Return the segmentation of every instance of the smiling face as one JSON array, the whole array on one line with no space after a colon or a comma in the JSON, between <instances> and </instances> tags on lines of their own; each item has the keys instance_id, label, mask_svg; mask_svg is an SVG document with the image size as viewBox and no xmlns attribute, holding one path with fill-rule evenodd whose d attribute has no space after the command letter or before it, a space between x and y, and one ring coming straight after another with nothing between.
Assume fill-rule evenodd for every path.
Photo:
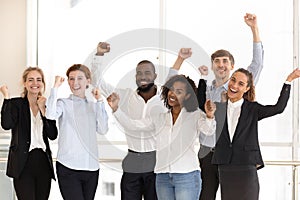
<instances>
[{"instance_id":1,"label":"smiling face","mask_svg":"<svg viewBox=\"0 0 300 200\"><path fill-rule=\"evenodd\" d=\"M83 72L79 70L74 70L76 71L71 71L68 76L68 82L70 89L74 95L79 97L84 98L85 97L85 93L86 89L90 83L90 79L87 79L84 73L85 72Z\"/></svg>"},{"instance_id":2,"label":"smiling face","mask_svg":"<svg viewBox=\"0 0 300 200\"><path fill-rule=\"evenodd\" d=\"M136 83L139 89L139 91L146 92L154 85L154 82L157 76L155 72L155 70L154 66L150 63L144 62L145 63L138 64L138 66L136 68Z\"/></svg>"},{"instance_id":3,"label":"smiling face","mask_svg":"<svg viewBox=\"0 0 300 200\"><path fill-rule=\"evenodd\" d=\"M45 86L42 74L36 70L32 70L31 72L30 70L25 78L24 86L26 91L27 91L27 94L32 95L38 95L42 93L44 89L44 85Z\"/></svg>"},{"instance_id":4,"label":"smiling face","mask_svg":"<svg viewBox=\"0 0 300 200\"><path fill-rule=\"evenodd\" d=\"M228 89L227 93L228 97L231 102L235 102L243 98L244 93L246 93L250 88L248 85L248 78L244 73L240 72L235 72L231 77L228 84Z\"/></svg>"},{"instance_id":5,"label":"smiling face","mask_svg":"<svg viewBox=\"0 0 300 200\"><path fill-rule=\"evenodd\" d=\"M189 98L190 96L191 95L187 93L186 83L185 83L178 81L176 82L174 82L173 85L168 92L167 101L169 106L173 108L177 108L175 107L182 108L183 106L183 102Z\"/></svg>"},{"instance_id":6,"label":"smiling face","mask_svg":"<svg viewBox=\"0 0 300 200\"><path fill-rule=\"evenodd\" d=\"M221 57L216 57L212 62L212 69L214 73L216 79L221 80L227 81L229 79L230 73L230 72L233 68L234 67L229 57L223 56Z\"/></svg>"}]
</instances>

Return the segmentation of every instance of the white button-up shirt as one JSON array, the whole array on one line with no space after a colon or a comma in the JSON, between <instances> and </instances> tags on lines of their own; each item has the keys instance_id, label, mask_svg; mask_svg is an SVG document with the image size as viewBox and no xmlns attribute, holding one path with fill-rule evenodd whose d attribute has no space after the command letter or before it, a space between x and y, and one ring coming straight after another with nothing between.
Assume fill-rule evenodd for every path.
<instances>
[{"instance_id":1,"label":"white button-up shirt","mask_svg":"<svg viewBox=\"0 0 300 200\"><path fill-rule=\"evenodd\" d=\"M160 98L160 87L157 87L157 94L150 99L146 103L142 97L138 94L136 90L130 88L124 89L116 88L106 82L103 77L104 66L102 66L102 56L93 56L86 62L91 62L91 67L93 84L101 89L102 95L103 93L106 97L114 92L118 94L120 98L119 107L124 113L132 119L144 119L149 117L152 115L154 116L166 111L167 110ZM120 129L125 133L128 147L131 150L138 152L148 152L156 150L156 134L151 130L146 129L140 130L124 130ZM170 69L169 73L167 77L170 77L178 73L177 70Z\"/></svg>"},{"instance_id":2,"label":"white button-up shirt","mask_svg":"<svg viewBox=\"0 0 300 200\"><path fill-rule=\"evenodd\" d=\"M58 150L57 160L65 166L72 169L81 170L89 170L91 171L99 169L99 162L96 132L100 134L105 134L108 130L108 117L103 102L96 102L96 103L89 101L85 98L82 98L72 95L68 98L57 99L57 89L52 88L51 93L47 101L46 116L49 119L58 119L59 125Z\"/></svg>"}]
</instances>

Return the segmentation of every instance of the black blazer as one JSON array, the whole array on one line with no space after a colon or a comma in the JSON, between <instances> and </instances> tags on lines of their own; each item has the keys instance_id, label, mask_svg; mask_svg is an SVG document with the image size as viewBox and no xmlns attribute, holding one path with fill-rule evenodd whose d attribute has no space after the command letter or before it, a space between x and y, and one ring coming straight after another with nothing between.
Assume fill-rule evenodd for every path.
<instances>
[{"instance_id":1,"label":"black blazer","mask_svg":"<svg viewBox=\"0 0 300 200\"><path fill-rule=\"evenodd\" d=\"M199 81L197 89L197 98L200 110L201 109L204 113L205 111L204 107L206 100L206 93L207 85L206 80L202 79L199 79Z\"/></svg>"},{"instance_id":2,"label":"black blazer","mask_svg":"<svg viewBox=\"0 0 300 200\"><path fill-rule=\"evenodd\" d=\"M215 115L217 123L217 128L216 133L218 138L213 157L212 162L214 164L219 164L254 165L258 166L258 169L262 168L264 165L259 145L258 136L258 121L265 118L278 114L283 112L287 104L290 94L291 85L284 84L277 102L275 105L268 105L264 106L256 102L250 102L245 99L241 108L241 112L232 142L230 140L227 124L227 116L226 112L227 108L227 103L217 103L217 109Z\"/></svg>"},{"instance_id":3,"label":"black blazer","mask_svg":"<svg viewBox=\"0 0 300 200\"><path fill-rule=\"evenodd\" d=\"M20 98L4 99L1 111L1 125L3 129L7 130L11 129L11 140L9 150L8 160L7 165L7 176L14 178L18 178L20 175L24 167L28 157L29 149L31 141L31 131L30 108L29 103L27 97L23 98L18 97ZM43 123L43 139L46 145L46 152L52 173L52 178L55 179L53 167L52 155L49 144L48 138L52 140L57 139L58 131L56 125L56 121L47 119L44 117L42 117Z\"/></svg>"}]
</instances>

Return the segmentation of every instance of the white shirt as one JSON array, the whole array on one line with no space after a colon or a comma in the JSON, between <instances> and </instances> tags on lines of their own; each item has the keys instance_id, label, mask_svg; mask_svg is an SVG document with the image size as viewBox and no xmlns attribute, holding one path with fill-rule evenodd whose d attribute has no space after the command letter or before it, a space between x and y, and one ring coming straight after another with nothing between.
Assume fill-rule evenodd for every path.
<instances>
[{"instance_id":1,"label":"white shirt","mask_svg":"<svg viewBox=\"0 0 300 200\"><path fill-rule=\"evenodd\" d=\"M34 116L31 109L30 108L31 128L31 141L29 151L33 150L31 149L40 148L44 150L42 151L46 151L46 146L43 139L43 122L39 111L36 116Z\"/></svg>"},{"instance_id":2,"label":"white shirt","mask_svg":"<svg viewBox=\"0 0 300 200\"><path fill-rule=\"evenodd\" d=\"M239 100L233 103L229 100L228 99L227 113L227 117L228 129L231 142L232 142L236 128L240 115L241 111L241 107L244 101L243 97L242 99Z\"/></svg>"},{"instance_id":3,"label":"white shirt","mask_svg":"<svg viewBox=\"0 0 300 200\"><path fill-rule=\"evenodd\" d=\"M103 102L96 102L96 103L89 101L85 98L82 98L72 95L68 98L57 99L57 89L52 88L51 93L47 101L46 117L49 119L58 119L59 125L58 150L57 160L65 166L72 169L81 170L89 170L91 171L99 169L99 162L96 132L100 134L105 134L108 130L108 117Z\"/></svg>"},{"instance_id":4,"label":"white shirt","mask_svg":"<svg viewBox=\"0 0 300 200\"><path fill-rule=\"evenodd\" d=\"M156 115L151 115L150 118L137 120L132 120L123 112L119 109L113 114L119 122L125 129L137 131L147 129L151 130L155 134L157 138L156 142L157 146L156 159L156 163L154 171L156 173L187 173L196 170L200 170L197 153L194 148L195 142L197 143L200 132L207 135L213 135L215 132L216 124L215 120L206 118L206 114L199 109L193 112L187 112L183 107L174 125L173 124L172 115L170 111Z\"/></svg>"},{"instance_id":5,"label":"white shirt","mask_svg":"<svg viewBox=\"0 0 300 200\"><path fill-rule=\"evenodd\" d=\"M144 100L137 92L137 91L130 88L124 89L116 88L106 82L103 78L103 74L104 66L101 65L103 56L94 56L91 60L92 64L91 69L93 75L94 85L96 84L101 90L104 96L108 96L115 91L120 97L119 107L126 115L135 120L148 118L152 115L157 115L160 113L167 111L167 110L160 98L160 89L161 88L157 87L157 94L147 101L147 104ZM129 149L138 152L148 152L156 150L156 136L154 130L144 129L142 130L123 130L126 136L127 144ZM176 70L170 70L168 76L169 77L178 73Z\"/></svg>"}]
</instances>

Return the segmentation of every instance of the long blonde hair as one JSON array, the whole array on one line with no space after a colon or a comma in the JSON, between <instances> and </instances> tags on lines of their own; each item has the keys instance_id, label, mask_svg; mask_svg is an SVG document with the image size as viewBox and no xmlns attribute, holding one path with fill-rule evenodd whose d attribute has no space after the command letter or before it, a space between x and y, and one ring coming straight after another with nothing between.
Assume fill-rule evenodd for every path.
<instances>
[{"instance_id":1,"label":"long blonde hair","mask_svg":"<svg viewBox=\"0 0 300 200\"><path fill-rule=\"evenodd\" d=\"M27 80L28 74L33 71L37 71L41 75L43 84L44 84L44 87L42 92L39 92L39 95L43 95L41 94L44 93L46 85L45 82L44 74L41 68L37 67L29 67L25 69L22 76L22 83L24 84ZM28 92L26 88L27 87L23 87L23 91L21 95L23 97L27 96Z\"/></svg>"}]
</instances>

